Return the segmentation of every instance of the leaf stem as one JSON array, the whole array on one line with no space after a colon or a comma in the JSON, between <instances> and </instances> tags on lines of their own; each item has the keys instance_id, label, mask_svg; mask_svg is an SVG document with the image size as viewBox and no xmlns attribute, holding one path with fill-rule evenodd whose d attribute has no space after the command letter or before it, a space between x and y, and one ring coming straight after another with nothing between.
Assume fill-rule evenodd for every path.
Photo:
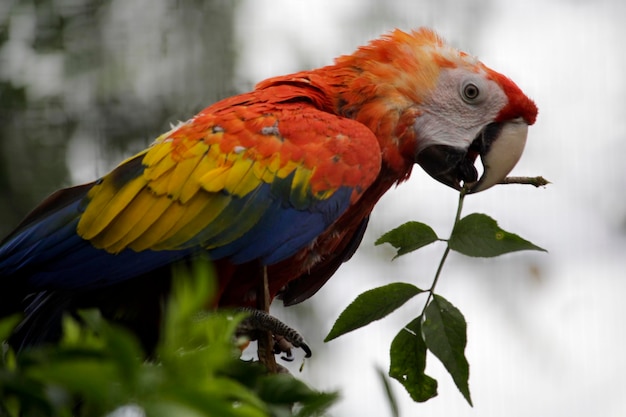
<instances>
[{"instance_id":1,"label":"leaf stem","mask_svg":"<svg viewBox=\"0 0 626 417\"><path fill-rule=\"evenodd\" d=\"M450 252L449 239L446 242L446 247L443 253L436 272L435 276L431 285L429 289L427 290L429 294L422 310L421 315L423 316L426 309L434 295L434 292L445 263ZM450 238L454 230L461 217L463 206L464 198L467 193L467 188L462 188L459 195L459 199L457 209L455 216L454 223L451 233Z\"/></svg>"},{"instance_id":2,"label":"leaf stem","mask_svg":"<svg viewBox=\"0 0 626 417\"><path fill-rule=\"evenodd\" d=\"M462 188L459 194L459 200L456 215L455 214L454 226L457 226L456 225L460 219L463 207L464 199L468 191L468 189L464 187L465 188Z\"/></svg>"}]
</instances>

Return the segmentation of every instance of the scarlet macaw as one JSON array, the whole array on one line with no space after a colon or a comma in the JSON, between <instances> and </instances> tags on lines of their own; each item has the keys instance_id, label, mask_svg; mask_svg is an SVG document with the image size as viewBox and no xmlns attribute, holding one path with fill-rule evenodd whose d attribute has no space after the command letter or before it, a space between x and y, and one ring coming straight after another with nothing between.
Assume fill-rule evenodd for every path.
<instances>
[{"instance_id":1,"label":"scarlet macaw","mask_svg":"<svg viewBox=\"0 0 626 417\"><path fill-rule=\"evenodd\" d=\"M167 290L171 264L205 252L214 262L219 274L219 306L255 306L259 271L266 266L271 300L279 295L286 305L298 303L313 295L355 251L361 241L373 206L392 185L407 180L415 162L434 178L455 189L470 183L472 193L487 189L505 177L521 156L529 126L535 122L537 106L509 79L485 66L472 56L453 49L427 28L408 33L397 30L337 59L333 65L261 81L253 91L219 101L156 139L152 146L125 161L97 181L55 192L24 219L0 245L0 316L17 311L27 311L19 343L29 344L48 338L61 311L93 304L109 311L133 308L139 333L158 320L158 300ZM480 154L485 170L479 179L474 163Z\"/></svg>"}]
</instances>

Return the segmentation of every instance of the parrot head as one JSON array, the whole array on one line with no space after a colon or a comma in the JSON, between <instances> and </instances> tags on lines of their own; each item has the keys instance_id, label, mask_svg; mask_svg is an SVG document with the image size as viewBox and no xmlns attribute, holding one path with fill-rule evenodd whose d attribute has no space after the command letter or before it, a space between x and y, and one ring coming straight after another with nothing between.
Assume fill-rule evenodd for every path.
<instances>
[{"instance_id":1,"label":"parrot head","mask_svg":"<svg viewBox=\"0 0 626 417\"><path fill-rule=\"evenodd\" d=\"M475 193L487 189L503 180L513 168L521 156L525 145L529 125L534 124L537 114L537 106L511 80L486 66L475 58L446 44L433 32L426 28L409 33L397 30L357 50L353 55L340 58L338 63L358 68L360 74L346 92L346 103L357 101L361 98L355 118L371 126L379 138L387 138L381 145L385 162L389 165L400 165L400 159L418 164L433 178L457 190L466 187L468 192ZM479 156L484 167L480 178L475 165ZM387 123L385 117L374 119L374 114L386 114L387 119L396 119L396 123ZM392 131L384 132L387 126L395 126Z\"/></svg>"}]
</instances>

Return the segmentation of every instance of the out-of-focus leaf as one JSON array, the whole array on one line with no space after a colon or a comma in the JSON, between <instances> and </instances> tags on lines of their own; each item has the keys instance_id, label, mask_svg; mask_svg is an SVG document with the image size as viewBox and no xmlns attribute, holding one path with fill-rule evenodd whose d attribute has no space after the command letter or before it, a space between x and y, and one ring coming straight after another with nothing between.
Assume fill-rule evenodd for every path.
<instances>
[{"instance_id":1,"label":"out-of-focus leaf","mask_svg":"<svg viewBox=\"0 0 626 417\"><path fill-rule=\"evenodd\" d=\"M419 316L403 328L396 336L392 342L390 352L390 366L389 375L401 383L408 392L413 400L417 402L423 402L437 395L437 381L424 373L426 362L426 357L427 349L421 333L421 324L422 316Z\"/></svg>"},{"instance_id":2,"label":"out-of-focus leaf","mask_svg":"<svg viewBox=\"0 0 626 417\"><path fill-rule=\"evenodd\" d=\"M316 395L317 393L301 381L294 379L291 375L281 374L269 376L263 379L264 382L259 391L259 396L266 401L273 403L293 403L299 401L304 398Z\"/></svg>"},{"instance_id":3,"label":"out-of-focus leaf","mask_svg":"<svg viewBox=\"0 0 626 417\"><path fill-rule=\"evenodd\" d=\"M196 389L192 386L179 384L176 386L169 386L167 390L167 397L174 399L178 404L187 406L190 410L195 410L203 416L237 417L250 416L260 417L268 415L263 410L257 409L255 413L251 413L250 407L245 408L246 414L242 415L237 404L235 391L233 398L224 392Z\"/></svg>"},{"instance_id":4,"label":"out-of-focus leaf","mask_svg":"<svg viewBox=\"0 0 626 417\"><path fill-rule=\"evenodd\" d=\"M303 417L315 415L319 415L334 402L338 397L337 393L321 393L312 389L302 382L294 378L290 375L280 374L275 375L271 375L262 379L262 383L259 387L259 397L264 401L271 404L282 404L291 407L292 404L297 403L301 409L297 416Z\"/></svg>"},{"instance_id":5,"label":"out-of-focus leaf","mask_svg":"<svg viewBox=\"0 0 626 417\"><path fill-rule=\"evenodd\" d=\"M130 387L136 384L137 374L142 363L142 359L145 355L140 346L136 337L126 329L118 326L113 326L105 321L98 310L88 310L80 312L81 319L94 331L103 337L106 344L104 348L106 352L110 357L115 358L114 363L120 372L121 380Z\"/></svg>"},{"instance_id":6,"label":"out-of-focus leaf","mask_svg":"<svg viewBox=\"0 0 626 417\"><path fill-rule=\"evenodd\" d=\"M17 314L2 319L0 322L0 342L8 339L16 325L18 324L21 319L21 315Z\"/></svg>"},{"instance_id":7,"label":"out-of-focus leaf","mask_svg":"<svg viewBox=\"0 0 626 417\"><path fill-rule=\"evenodd\" d=\"M10 372L4 369L0 365L0 416L5 416L3 412L12 417L22 416L45 416L54 415L53 406L49 400L49 393L44 392L44 386L32 380L17 372Z\"/></svg>"},{"instance_id":8,"label":"out-of-focus leaf","mask_svg":"<svg viewBox=\"0 0 626 417\"><path fill-rule=\"evenodd\" d=\"M340 396L338 392L319 392L316 396L308 398L298 404L298 410L294 417L314 417L327 415L326 412L330 407L336 403Z\"/></svg>"},{"instance_id":9,"label":"out-of-focus leaf","mask_svg":"<svg viewBox=\"0 0 626 417\"><path fill-rule=\"evenodd\" d=\"M142 406L146 416L155 417L169 417L173 416L180 417L207 417L207 414L186 405L184 405L175 400L169 400L157 399Z\"/></svg>"},{"instance_id":10,"label":"out-of-focus leaf","mask_svg":"<svg viewBox=\"0 0 626 417\"><path fill-rule=\"evenodd\" d=\"M416 250L422 247L439 240L439 238L431 227L423 223L414 221L410 221L382 235L375 243L376 246L385 243L390 243L393 247L397 249L397 253L394 258Z\"/></svg>"},{"instance_id":11,"label":"out-of-focus leaf","mask_svg":"<svg viewBox=\"0 0 626 417\"><path fill-rule=\"evenodd\" d=\"M324 341L327 342L344 334L387 316L390 313L405 303L410 299L424 291L411 284L398 282L390 284L367 291L361 294L342 312Z\"/></svg>"},{"instance_id":12,"label":"out-of-focus leaf","mask_svg":"<svg viewBox=\"0 0 626 417\"><path fill-rule=\"evenodd\" d=\"M473 213L460 220L455 226L449 241L449 247L453 250L472 257L494 257L511 252L525 250L530 250L547 251L522 238L515 234L505 231L498 226L496 221L487 215L479 213Z\"/></svg>"},{"instance_id":13,"label":"out-of-focus leaf","mask_svg":"<svg viewBox=\"0 0 626 417\"><path fill-rule=\"evenodd\" d=\"M156 351L156 362L146 361L137 341L127 329L107 322L97 310L79 311L79 318L65 317L63 323L64 336L58 345L34 347L14 358L9 349L3 357L8 359L0 362L0 415L17 416L57 416L127 415L131 410L123 407L130 404L143 415L203 417L211 416L242 417L294 416L305 417L322 415L337 398L337 393L321 393L313 390L291 376L283 375L269 376L260 365L239 360L240 352L233 343L235 330L242 315L224 311L201 312L200 301L210 297L212 284L201 281L214 279L204 267L196 267L176 276L176 289L167 310L163 334Z\"/></svg>"},{"instance_id":14,"label":"out-of-focus leaf","mask_svg":"<svg viewBox=\"0 0 626 417\"><path fill-rule=\"evenodd\" d=\"M440 295L434 295L433 299L426 308L422 325L422 331L427 348L440 360L448 371L458 388L470 405L472 405L468 383L469 377L469 365L464 353L467 341L467 328L465 320L460 311Z\"/></svg>"},{"instance_id":15,"label":"out-of-focus leaf","mask_svg":"<svg viewBox=\"0 0 626 417\"><path fill-rule=\"evenodd\" d=\"M186 264L175 264L173 268L173 274L181 279L173 280L174 288L173 290L174 294L168 315L172 316L171 319L184 321L193 316L212 300L216 292L216 285L215 272L211 262L206 256L198 256L194 261L190 269Z\"/></svg>"},{"instance_id":16,"label":"out-of-focus leaf","mask_svg":"<svg viewBox=\"0 0 626 417\"><path fill-rule=\"evenodd\" d=\"M79 395L91 402L104 405L110 401L112 392L120 382L119 375L116 371L115 366L109 361L76 357L68 356L63 360L58 355L46 363L40 363L36 368L31 366L27 376L47 384L59 386L75 395Z\"/></svg>"},{"instance_id":17,"label":"out-of-focus leaf","mask_svg":"<svg viewBox=\"0 0 626 417\"><path fill-rule=\"evenodd\" d=\"M376 371L380 379L384 389L385 395L389 404L390 409L392 417L399 417L399 411L398 404L389 382L390 382L387 375L382 368L376 366Z\"/></svg>"}]
</instances>

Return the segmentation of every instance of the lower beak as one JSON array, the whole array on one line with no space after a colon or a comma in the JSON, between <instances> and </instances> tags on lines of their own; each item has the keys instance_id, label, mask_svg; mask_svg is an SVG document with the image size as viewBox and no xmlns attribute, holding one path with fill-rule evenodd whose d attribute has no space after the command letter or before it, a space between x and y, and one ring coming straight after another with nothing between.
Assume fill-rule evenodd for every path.
<instances>
[{"instance_id":1,"label":"lower beak","mask_svg":"<svg viewBox=\"0 0 626 417\"><path fill-rule=\"evenodd\" d=\"M485 190L502 181L514 167L521 156L526 142L528 126L521 118L512 121L503 123L492 123L486 126L467 149L457 148L445 145L434 145L424 149L418 154L416 162L430 175L435 179L455 189L460 190L465 187L468 193L476 193ZM482 177L478 178L478 173L474 165L476 159L479 154L483 167Z\"/></svg>"}]
</instances>

